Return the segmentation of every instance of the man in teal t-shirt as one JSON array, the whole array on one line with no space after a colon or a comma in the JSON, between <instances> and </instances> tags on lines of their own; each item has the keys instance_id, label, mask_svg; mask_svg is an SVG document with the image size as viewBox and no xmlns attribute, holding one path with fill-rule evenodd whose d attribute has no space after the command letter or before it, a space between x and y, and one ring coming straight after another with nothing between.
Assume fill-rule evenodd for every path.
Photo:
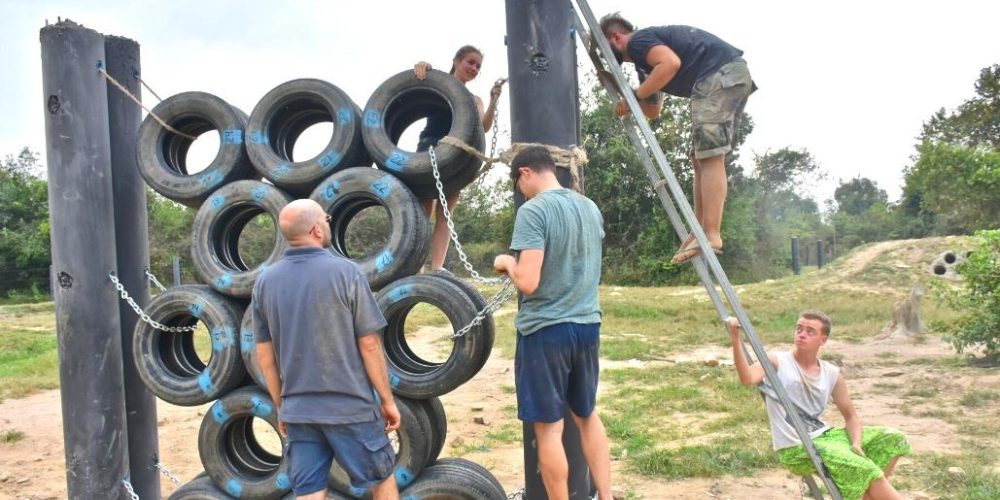
<instances>
[{"instance_id":1,"label":"man in teal t-shirt","mask_svg":"<svg viewBox=\"0 0 1000 500\"><path fill-rule=\"evenodd\" d=\"M510 249L519 253L518 259L506 254L497 256L493 264L498 273L507 274L524 296L515 324L518 331L515 364L515 381L518 404L518 418L533 425L537 440L539 469L549 498L568 498L568 466L562 442L564 409L568 405L580 430L581 444L601 500L611 500L609 447L604 427L596 411L596 393L599 370L599 331L602 314L597 300L601 267L602 217L596 205L589 199L560 185L555 174L555 164L545 147L531 146L517 154L511 164L511 179L528 201L517 212Z\"/></svg>"}]
</instances>

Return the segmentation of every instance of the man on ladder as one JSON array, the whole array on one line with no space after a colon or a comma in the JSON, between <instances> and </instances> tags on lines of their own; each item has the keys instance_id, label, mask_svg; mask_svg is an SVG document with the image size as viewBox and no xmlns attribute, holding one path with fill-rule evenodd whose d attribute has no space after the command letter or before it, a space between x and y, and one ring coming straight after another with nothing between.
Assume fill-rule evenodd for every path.
<instances>
[{"instance_id":1,"label":"man on ladder","mask_svg":"<svg viewBox=\"0 0 1000 500\"><path fill-rule=\"evenodd\" d=\"M844 378L837 366L818 359L819 351L828 339L832 328L829 317L818 311L804 311L797 320L793 352L769 352L768 357L777 372L777 380L766 380L761 363L749 364L742 348L738 322L732 317L727 322L733 345L734 364L742 384L752 386L764 383L763 387L774 447L783 465L797 475L808 476L817 470L789 422L785 407L774 398L773 391L767 384L781 383L808 429L813 442L844 500L869 499L903 499L887 479L891 474L899 457L910 452L910 447L901 431L886 427L863 427L853 404ZM831 399L845 419L844 428L834 428L819 419Z\"/></svg>"},{"instance_id":2,"label":"man on ladder","mask_svg":"<svg viewBox=\"0 0 1000 500\"><path fill-rule=\"evenodd\" d=\"M756 89L742 56L743 52L708 32L688 26L661 26L635 30L631 23L615 13L602 17L600 26L619 62L633 62L642 83L634 92L645 114L650 119L658 117L662 103L661 90L674 96L690 98L692 127L692 162L694 170L694 207L697 220L703 227L714 252L721 253L723 243L721 235L722 216L727 192L727 179L725 169L725 154L732 150L740 118L749 95ZM672 259L673 264L682 264L699 255L702 250L692 234L688 236ZM618 100L615 112L621 117L629 112L625 100Z\"/></svg>"}]
</instances>

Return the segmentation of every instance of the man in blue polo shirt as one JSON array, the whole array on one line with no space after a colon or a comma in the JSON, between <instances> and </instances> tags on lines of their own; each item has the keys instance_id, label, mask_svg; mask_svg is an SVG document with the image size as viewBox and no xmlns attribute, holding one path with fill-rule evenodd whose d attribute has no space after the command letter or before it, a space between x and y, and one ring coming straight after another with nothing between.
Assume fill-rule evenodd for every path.
<instances>
[{"instance_id":1,"label":"man in blue polo shirt","mask_svg":"<svg viewBox=\"0 0 1000 500\"><path fill-rule=\"evenodd\" d=\"M692 129L691 157L694 170L693 185L695 214L715 253L721 253L723 244L721 229L727 186L724 157L734 146L741 116L749 95L756 89L740 50L712 34L694 27L678 25L652 27L636 30L631 23L616 13L601 18L601 29L620 62L634 63L641 82L635 93L645 115L651 119L659 115L662 103L661 91L679 97L690 98ZM687 262L703 251L691 234L686 238L671 261L676 264ZM620 117L629 113L625 100L616 102L616 112Z\"/></svg>"},{"instance_id":2,"label":"man in blue polo shirt","mask_svg":"<svg viewBox=\"0 0 1000 500\"><path fill-rule=\"evenodd\" d=\"M279 214L278 226L291 247L280 261L265 271L254 286L252 310L258 357L271 397L278 408L279 432L287 437L290 474L297 499L326 499L327 478L333 458L348 473L353 487L370 488L376 500L394 500L399 497L393 473L395 455L386 434L400 427L400 416L390 389L387 368L378 332L387 324L363 274L353 262L325 250L332 240L328 214L313 200L297 200L288 204ZM375 400L373 390L378 393L380 403Z\"/></svg>"},{"instance_id":3,"label":"man in blue polo shirt","mask_svg":"<svg viewBox=\"0 0 1000 500\"><path fill-rule=\"evenodd\" d=\"M583 195L562 187L556 177L554 162L546 148L531 145L518 153L510 164L512 181L528 200L517 211L510 249L519 252L518 258L506 254L497 256L494 263L495 270L507 275L524 295L515 323L517 334L515 377L519 419L533 425L536 435L539 467L548 498L554 500L568 499L568 465L562 441L564 412L567 405L580 431L581 445L601 500L611 500L610 455L605 430L596 410L596 393L599 371L599 332L602 315L598 300L603 235L603 219L596 205Z\"/></svg>"}]
</instances>

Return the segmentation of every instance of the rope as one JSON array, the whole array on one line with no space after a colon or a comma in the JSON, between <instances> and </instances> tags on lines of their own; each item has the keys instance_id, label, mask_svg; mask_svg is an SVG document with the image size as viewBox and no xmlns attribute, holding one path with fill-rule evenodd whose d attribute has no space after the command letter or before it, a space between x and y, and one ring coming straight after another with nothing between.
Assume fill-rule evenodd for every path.
<instances>
[{"instance_id":1,"label":"rope","mask_svg":"<svg viewBox=\"0 0 1000 500\"><path fill-rule=\"evenodd\" d=\"M137 76L136 77L142 86L148 90L157 100L162 102L163 100L150 86L146 84L144 80Z\"/></svg>"},{"instance_id":2,"label":"rope","mask_svg":"<svg viewBox=\"0 0 1000 500\"><path fill-rule=\"evenodd\" d=\"M588 163L587 153L581 148L576 146L568 150L551 145L535 143L513 143L509 149L501 152L497 157L488 157L475 148L469 145L460 139L452 136L444 136L439 142L455 147L479 159L484 163L477 176L481 176L496 163L509 164L518 153L527 147L538 146L545 147L549 152L556 166L570 170L573 181L573 189L580 192L579 168Z\"/></svg>"},{"instance_id":3,"label":"rope","mask_svg":"<svg viewBox=\"0 0 1000 500\"><path fill-rule=\"evenodd\" d=\"M104 67L103 62L99 61L97 67L98 70L105 78L142 108L168 131L175 134L193 141L197 139L197 137L178 131L155 114L148 108L133 94L125 86L120 83L109 74Z\"/></svg>"}]
</instances>

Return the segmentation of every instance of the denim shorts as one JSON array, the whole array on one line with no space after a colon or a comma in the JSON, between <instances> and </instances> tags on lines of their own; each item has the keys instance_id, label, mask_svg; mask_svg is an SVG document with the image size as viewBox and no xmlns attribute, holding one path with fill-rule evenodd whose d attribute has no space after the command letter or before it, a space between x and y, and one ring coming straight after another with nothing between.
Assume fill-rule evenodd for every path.
<instances>
[{"instance_id":1,"label":"denim shorts","mask_svg":"<svg viewBox=\"0 0 1000 500\"><path fill-rule=\"evenodd\" d=\"M588 324L560 323L544 327L528 335L518 333L515 360L515 379L518 407L518 418L527 423L552 423L563 419L567 404L576 416L585 418L591 415L596 403L596 394L599 371L599 335L600 323Z\"/></svg>"},{"instance_id":2,"label":"denim shorts","mask_svg":"<svg viewBox=\"0 0 1000 500\"><path fill-rule=\"evenodd\" d=\"M745 105L750 94L756 90L745 61L741 58L722 66L719 70L695 83L690 99L692 126L692 152L695 159L703 159L727 153L733 148Z\"/></svg>"},{"instance_id":3,"label":"denim shorts","mask_svg":"<svg viewBox=\"0 0 1000 500\"><path fill-rule=\"evenodd\" d=\"M288 437L289 474L295 495L304 495L326 489L333 458L348 475L353 487L366 489L378 485L393 473L395 455L384 429L384 422L380 417L367 422L344 424L287 424Z\"/></svg>"}]
</instances>

